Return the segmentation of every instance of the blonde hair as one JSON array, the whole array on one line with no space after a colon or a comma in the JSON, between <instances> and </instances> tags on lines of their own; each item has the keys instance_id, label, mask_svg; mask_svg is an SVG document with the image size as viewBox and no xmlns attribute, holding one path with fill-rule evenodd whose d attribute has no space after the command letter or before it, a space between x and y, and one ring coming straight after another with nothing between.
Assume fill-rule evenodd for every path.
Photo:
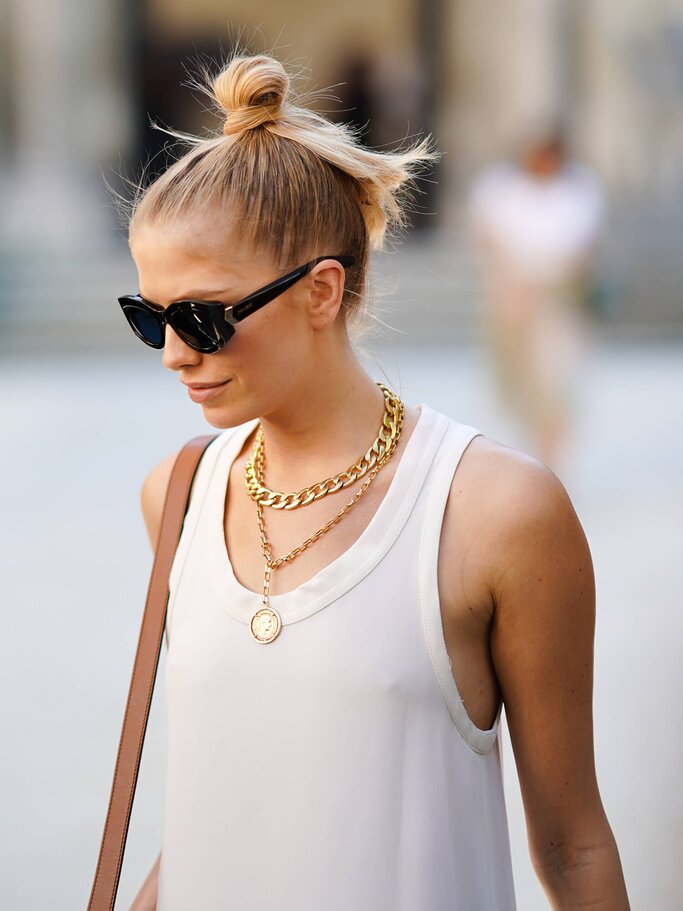
<instances>
[{"instance_id":1,"label":"blonde hair","mask_svg":"<svg viewBox=\"0 0 683 911\"><path fill-rule=\"evenodd\" d=\"M143 225L167 225L185 217L210 212L237 213L240 236L258 250L264 249L283 268L295 267L318 255L353 255L356 264L347 269L341 318L356 317L364 294L369 251L383 248L388 233L405 225L408 204L418 171L438 157L428 136L399 151L383 152L368 149L359 142L358 131L346 124L334 123L320 114L294 103L290 77L282 64L271 56L235 54L214 78L204 67L201 80L192 84L209 96L224 118L222 134L202 138L171 130L164 131L191 145L189 150L146 188L138 183L127 211L129 242Z\"/></svg>"}]
</instances>

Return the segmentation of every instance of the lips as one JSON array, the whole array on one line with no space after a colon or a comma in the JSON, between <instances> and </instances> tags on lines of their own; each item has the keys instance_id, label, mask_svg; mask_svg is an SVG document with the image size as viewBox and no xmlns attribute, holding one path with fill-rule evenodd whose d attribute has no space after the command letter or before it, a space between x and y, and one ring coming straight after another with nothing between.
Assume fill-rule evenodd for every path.
<instances>
[{"instance_id":1,"label":"lips","mask_svg":"<svg viewBox=\"0 0 683 911\"><path fill-rule=\"evenodd\" d=\"M201 403L219 394L231 380L227 380L222 382L214 384L186 384L188 388L188 394L191 400L196 403Z\"/></svg>"}]
</instances>

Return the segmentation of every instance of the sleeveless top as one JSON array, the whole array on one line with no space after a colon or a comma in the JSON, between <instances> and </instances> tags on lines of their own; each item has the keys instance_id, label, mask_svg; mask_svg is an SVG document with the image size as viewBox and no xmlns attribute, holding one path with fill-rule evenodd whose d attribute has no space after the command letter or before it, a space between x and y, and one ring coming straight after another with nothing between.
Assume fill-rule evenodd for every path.
<instances>
[{"instance_id":1,"label":"sleeveless top","mask_svg":"<svg viewBox=\"0 0 683 911\"><path fill-rule=\"evenodd\" d=\"M233 573L223 535L224 504L230 467L258 420L219 432L201 460L171 572L167 620L166 698L168 746L164 829L156 911L239 911L514 911L515 906L499 732L500 708L492 728L484 731L473 724L458 693L444 639L437 586L438 547L445 504L462 453L479 431L423 405L385 496L364 531L348 550L294 590L270 598L283 619L280 635L268 645L255 641L247 625L262 596L242 586Z\"/></svg>"}]
</instances>

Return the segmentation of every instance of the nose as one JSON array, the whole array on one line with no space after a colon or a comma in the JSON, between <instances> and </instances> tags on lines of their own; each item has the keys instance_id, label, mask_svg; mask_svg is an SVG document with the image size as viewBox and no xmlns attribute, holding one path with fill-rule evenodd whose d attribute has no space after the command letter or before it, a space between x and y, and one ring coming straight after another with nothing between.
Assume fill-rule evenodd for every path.
<instances>
[{"instance_id":1,"label":"nose","mask_svg":"<svg viewBox=\"0 0 683 911\"><path fill-rule=\"evenodd\" d=\"M162 358L162 363L167 369L177 371L188 365L196 365L201 362L202 357L202 353L195 350L180 338L170 325L165 325L165 341Z\"/></svg>"}]
</instances>

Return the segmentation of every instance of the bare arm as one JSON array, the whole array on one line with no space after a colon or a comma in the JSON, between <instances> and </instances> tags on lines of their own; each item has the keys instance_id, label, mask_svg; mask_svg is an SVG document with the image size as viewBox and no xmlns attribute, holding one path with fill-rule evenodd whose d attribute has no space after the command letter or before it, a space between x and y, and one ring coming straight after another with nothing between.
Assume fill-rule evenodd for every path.
<instances>
[{"instance_id":1,"label":"bare arm","mask_svg":"<svg viewBox=\"0 0 683 911\"><path fill-rule=\"evenodd\" d=\"M492 656L503 695L524 804L532 863L554 910L561 911L590 908L594 911L628 911L629 904L617 847L601 801L595 771L592 708L595 589L593 565L585 534L563 485L548 467L528 456L508 467L505 491L499 491L500 517L495 544L496 570L491 574L495 611L491 637Z\"/></svg>"},{"instance_id":2,"label":"bare arm","mask_svg":"<svg viewBox=\"0 0 683 911\"><path fill-rule=\"evenodd\" d=\"M158 877L161 858L161 852L155 863L130 907L130 911L156 911L158 892Z\"/></svg>"},{"instance_id":3,"label":"bare arm","mask_svg":"<svg viewBox=\"0 0 683 911\"><path fill-rule=\"evenodd\" d=\"M173 453L156 465L144 479L141 490L140 499L144 521L153 551L155 550L159 534L163 504L172 468L178 453ZM156 911L158 891L158 877L161 858L161 852L158 857L130 907L130 911Z\"/></svg>"}]
</instances>

